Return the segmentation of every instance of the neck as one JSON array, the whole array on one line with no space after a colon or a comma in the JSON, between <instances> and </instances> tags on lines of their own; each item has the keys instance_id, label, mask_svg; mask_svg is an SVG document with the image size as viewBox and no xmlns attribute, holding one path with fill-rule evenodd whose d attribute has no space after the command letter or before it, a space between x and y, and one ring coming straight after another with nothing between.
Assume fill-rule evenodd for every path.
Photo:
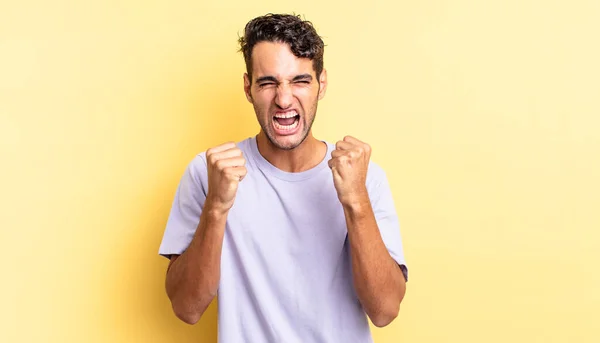
<instances>
[{"instance_id":1,"label":"neck","mask_svg":"<svg viewBox=\"0 0 600 343\"><path fill-rule=\"evenodd\" d=\"M327 151L327 145L313 137L312 132L310 132L304 141L297 147L291 150L283 150L276 147L271 142L262 131L256 136L259 153L268 161L277 168L286 172L300 172L308 170L319 164L323 159Z\"/></svg>"}]
</instances>

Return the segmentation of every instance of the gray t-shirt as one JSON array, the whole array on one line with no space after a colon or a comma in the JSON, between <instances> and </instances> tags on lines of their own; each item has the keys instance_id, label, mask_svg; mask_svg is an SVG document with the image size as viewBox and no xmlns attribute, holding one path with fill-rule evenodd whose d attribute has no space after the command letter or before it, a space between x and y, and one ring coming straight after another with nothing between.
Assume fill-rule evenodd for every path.
<instances>
[{"instance_id":1,"label":"gray t-shirt","mask_svg":"<svg viewBox=\"0 0 600 343\"><path fill-rule=\"evenodd\" d=\"M247 175L239 185L235 202L228 215L221 256L221 277L218 292L218 335L220 343L266 342L307 343L311 342L344 343L363 343L372 342L368 321L353 287L346 223L342 207L338 199L328 161L335 146L329 143L326 157L315 168L299 173L284 172L271 164L259 153L255 137L244 140L238 144L246 159ZM159 251L161 255L180 254L184 252L193 238L205 200L208 184L205 151L191 161L178 187ZM388 250L393 258L407 274L398 220L391 193L384 170L371 161L367 177L367 188L381 234Z\"/></svg>"}]
</instances>

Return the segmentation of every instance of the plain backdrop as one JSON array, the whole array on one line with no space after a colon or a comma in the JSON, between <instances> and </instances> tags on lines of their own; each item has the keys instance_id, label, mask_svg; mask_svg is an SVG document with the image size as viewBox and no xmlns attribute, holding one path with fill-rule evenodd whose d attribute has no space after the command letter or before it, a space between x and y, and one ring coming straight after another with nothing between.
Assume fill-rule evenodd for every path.
<instances>
[{"instance_id":1,"label":"plain backdrop","mask_svg":"<svg viewBox=\"0 0 600 343\"><path fill-rule=\"evenodd\" d=\"M248 19L270 12L298 13L313 22L327 45L324 59L330 81L327 95L320 104L314 128L316 137L334 142L348 133L373 145L373 160L386 169L396 202L410 275L408 289L399 317L388 328L372 328L376 343L599 342L600 236L600 44L600 2L593 0L553 1L530 0L316 1L0 1L0 242L2 250L0 293L0 342L91 343L161 342L198 343L216 342L216 302L196 327L183 324L173 315L163 287L167 260L156 255L176 187L186 166L198 152L229 140L238 141L258 133L255 116L243 93L243 60L236 41Z\"/></svg>"}]
</instances>

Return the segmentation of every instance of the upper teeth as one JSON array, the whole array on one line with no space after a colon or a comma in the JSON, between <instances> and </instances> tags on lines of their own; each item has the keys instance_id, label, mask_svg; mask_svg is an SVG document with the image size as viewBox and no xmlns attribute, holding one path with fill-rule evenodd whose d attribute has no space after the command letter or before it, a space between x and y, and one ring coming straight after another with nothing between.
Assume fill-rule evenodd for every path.
<instances>
[{"instance_id":1,"label":"upper teeth","mask_svg":"<svg viewBox=\"0 0 600 343\"><path fill-rule=\"evenodd\" d=\"M275 117L278 118L291 118L296 116L298 114L294 111L290 111L290 112L276 114Z\"/></svg>"}]
</instances>

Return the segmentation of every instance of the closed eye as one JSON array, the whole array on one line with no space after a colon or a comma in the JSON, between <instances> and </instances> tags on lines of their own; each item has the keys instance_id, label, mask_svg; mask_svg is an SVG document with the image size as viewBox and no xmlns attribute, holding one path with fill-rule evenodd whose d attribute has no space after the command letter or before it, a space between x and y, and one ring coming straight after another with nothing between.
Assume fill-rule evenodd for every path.
<instances>
[{"instance_id":1,"label":"closed eye","mask_svg":"<svg viewBox=\"0 0 600 343\"><path fill-rule=\"evenodd\" d=\"M300 84L307 85L312 83L313 77L309 74L301 74L303 75L298 75L293 78L293 82L297 84Z\"/></svg>"}]
</instances>

